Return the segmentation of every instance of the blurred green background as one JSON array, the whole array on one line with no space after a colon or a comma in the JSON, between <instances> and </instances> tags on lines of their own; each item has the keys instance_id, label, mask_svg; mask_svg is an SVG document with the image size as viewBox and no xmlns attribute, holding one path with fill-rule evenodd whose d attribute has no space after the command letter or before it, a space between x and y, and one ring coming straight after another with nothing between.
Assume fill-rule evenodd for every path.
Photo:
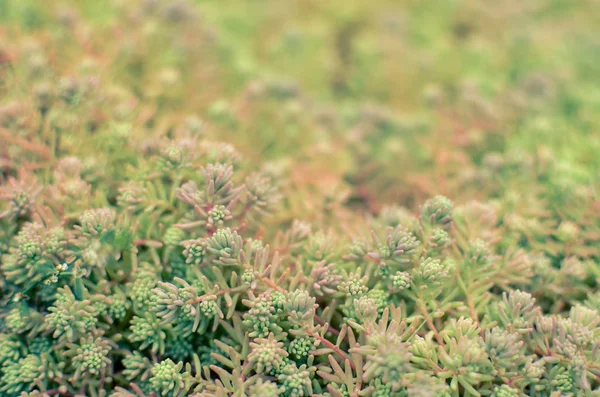
<instances>
[{"instance_id":1,"label":"blurred green background","mask_svg":"<svg viewBox=\"0 0 600 397\"><path fill-rule=\"evenodd\" d=\"M502 156L548 158L555 164L552 173L558 178L595 185L598 176L600 140L600 3L595 0L484 1L480 0L279 1L89 0L40 2L35 0L0 0L0 46L21 62L32 53L32 37L43 49L49 69L40 81L72 75L93 64L101 80L126 90L139 101L139 110L150 104L154 113L176 121L188 115L199 115L210 127L210 136L230 142L250 158L288 176L300 169L356 186L365 183L371 194L408 205L440 190L452 197L469 194L477 196L482 186L473 183L471 191L452 181L472 177L495 152ZM18 82L29 78L24 68L13 68L3 83L5 98L26 96ZM354 202L366 200L354 191Z\"/></svg>"}]
</instances>

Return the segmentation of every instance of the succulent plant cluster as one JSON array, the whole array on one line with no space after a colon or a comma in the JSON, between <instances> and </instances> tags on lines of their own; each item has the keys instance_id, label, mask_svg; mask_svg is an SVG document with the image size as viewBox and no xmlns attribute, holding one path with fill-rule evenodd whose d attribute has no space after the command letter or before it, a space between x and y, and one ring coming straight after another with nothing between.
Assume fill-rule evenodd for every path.
<instances>
[{"instance_id":1,"label":"succulent plant cluster","mask_svg":"<svg viewBox=\"0 0 600 397\"><path fill-rule=\"evenodd\" d=\"M449 397L466 396L521 397L600 396L600 202L596 190L598 171L600 74L589 73L600 59L593 27L600 12L594 2L531 1L527 2L434 1L437 8L410 1L307 2L303 17L276 1L236 4L174 0L52 2L0 0L0 396L15 397L243 397ZM400 54L411 72L388 71ZM259 32L266 47L253 52L252 32ZM401 102L404 97L425 99L418 108ZM315 67L324 57L330 60L331 71ZM431 64L453 53L443 68Z\"/></svg>"}]
</instances>

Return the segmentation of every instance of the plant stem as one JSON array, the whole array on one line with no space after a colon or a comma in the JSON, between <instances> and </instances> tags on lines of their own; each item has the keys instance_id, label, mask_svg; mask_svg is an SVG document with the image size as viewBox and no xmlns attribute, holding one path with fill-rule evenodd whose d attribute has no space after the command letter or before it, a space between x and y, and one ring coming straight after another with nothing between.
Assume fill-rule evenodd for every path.
<instances>
[{"instance_id":1,"label":"plant stem","mask_svg":"<svg viewBox=\"0 0 600 397\"><path fill-rule=\"evenodd\" d=\"M437 341L442 346L444 342L433 322L424 302L423 303L422 299L418 299L416 302L419 309L425 317L425 321L426 321L431 331L434 332L434 335Z\"/></svg>"}]
</instances>

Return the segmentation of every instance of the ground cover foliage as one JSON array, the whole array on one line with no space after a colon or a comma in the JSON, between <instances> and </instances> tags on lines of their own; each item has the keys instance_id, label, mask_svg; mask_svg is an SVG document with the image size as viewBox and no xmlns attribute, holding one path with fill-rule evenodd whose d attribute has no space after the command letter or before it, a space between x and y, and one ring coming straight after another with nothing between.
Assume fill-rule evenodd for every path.
<instances>
[{"instance_id":1,"label":"ground cover foliage","mask_svg":"<svg viewBox=\"0 0 600 397\"><path fill-rule=\"evenodd\" d=\"M600 202L597 191L600 139L600 42L597 35L600 9L596 1L336 1L91 1L0 0L0 396L92 396L131 397L286 396L374 397L397 396L594 396L600 394L600 248Z\"/></svg>"}]
</instances>

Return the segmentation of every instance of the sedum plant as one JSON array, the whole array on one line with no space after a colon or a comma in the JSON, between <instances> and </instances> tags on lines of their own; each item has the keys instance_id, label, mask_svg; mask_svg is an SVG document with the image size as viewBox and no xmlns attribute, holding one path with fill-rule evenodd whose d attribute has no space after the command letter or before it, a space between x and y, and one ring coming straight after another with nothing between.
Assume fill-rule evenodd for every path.
<instances>
[{"instance_id":1,"label":"sedum plant","mask_svg":"<svg viewBox=\"0 0 600 397\"><path fill-rule=\"evenodd\" d=\"M212 2L145 0L56 2L0 1L0 396L127 397L299 397L600 396L599 200L596 193L598 80L593 2L532 1L526 4L434 1L431 8L415 2L323 2L296 13L274 1L230 7ZM398 52L406 68L397 73Z\"/></svg>"},{"instance_id":2,"label":"sedum plant","mask_svg":"<svg viewBox=\"0 0 600 397\"><path fill-rule=\"evenodd\" d=\"M493 235L498 224L482 224L482 217L467 216L474 204L458 208L446 197L436 196L423 203L419 216L389 211L367 221L371 234L336 235L316 230L299 221L283 227L271 240L261 239L260 216L275 207L280 196L275 188L262 189L272 195L256 200L236 178L231 162L204 164L200 153L188 156L189 166L164 170L164 156L160 152L143 164L142 170L158 167L157 178L136 179L136 174L124 181L114 205L84 210L76 217L61 216L53 194L32 196L30 209L2 219L13 231L7 239L8 250L2 255L1 390L10 397L39 392L49 395L137 396L313 396L488 396L542 396L590 394L600 386L598 352L600 315L594 299L572 303L569 311L556 310L559 306L540 306L534 294L556 302L564 297L530 288L540 282L545 269L534 266L538 253L508 251ZM128 196L132 182L139 188L134 206ZM482 238L471 238L469 231L477 229ZM158 184L165 194L152 193Z\"/></svg>"}]
</instances>

